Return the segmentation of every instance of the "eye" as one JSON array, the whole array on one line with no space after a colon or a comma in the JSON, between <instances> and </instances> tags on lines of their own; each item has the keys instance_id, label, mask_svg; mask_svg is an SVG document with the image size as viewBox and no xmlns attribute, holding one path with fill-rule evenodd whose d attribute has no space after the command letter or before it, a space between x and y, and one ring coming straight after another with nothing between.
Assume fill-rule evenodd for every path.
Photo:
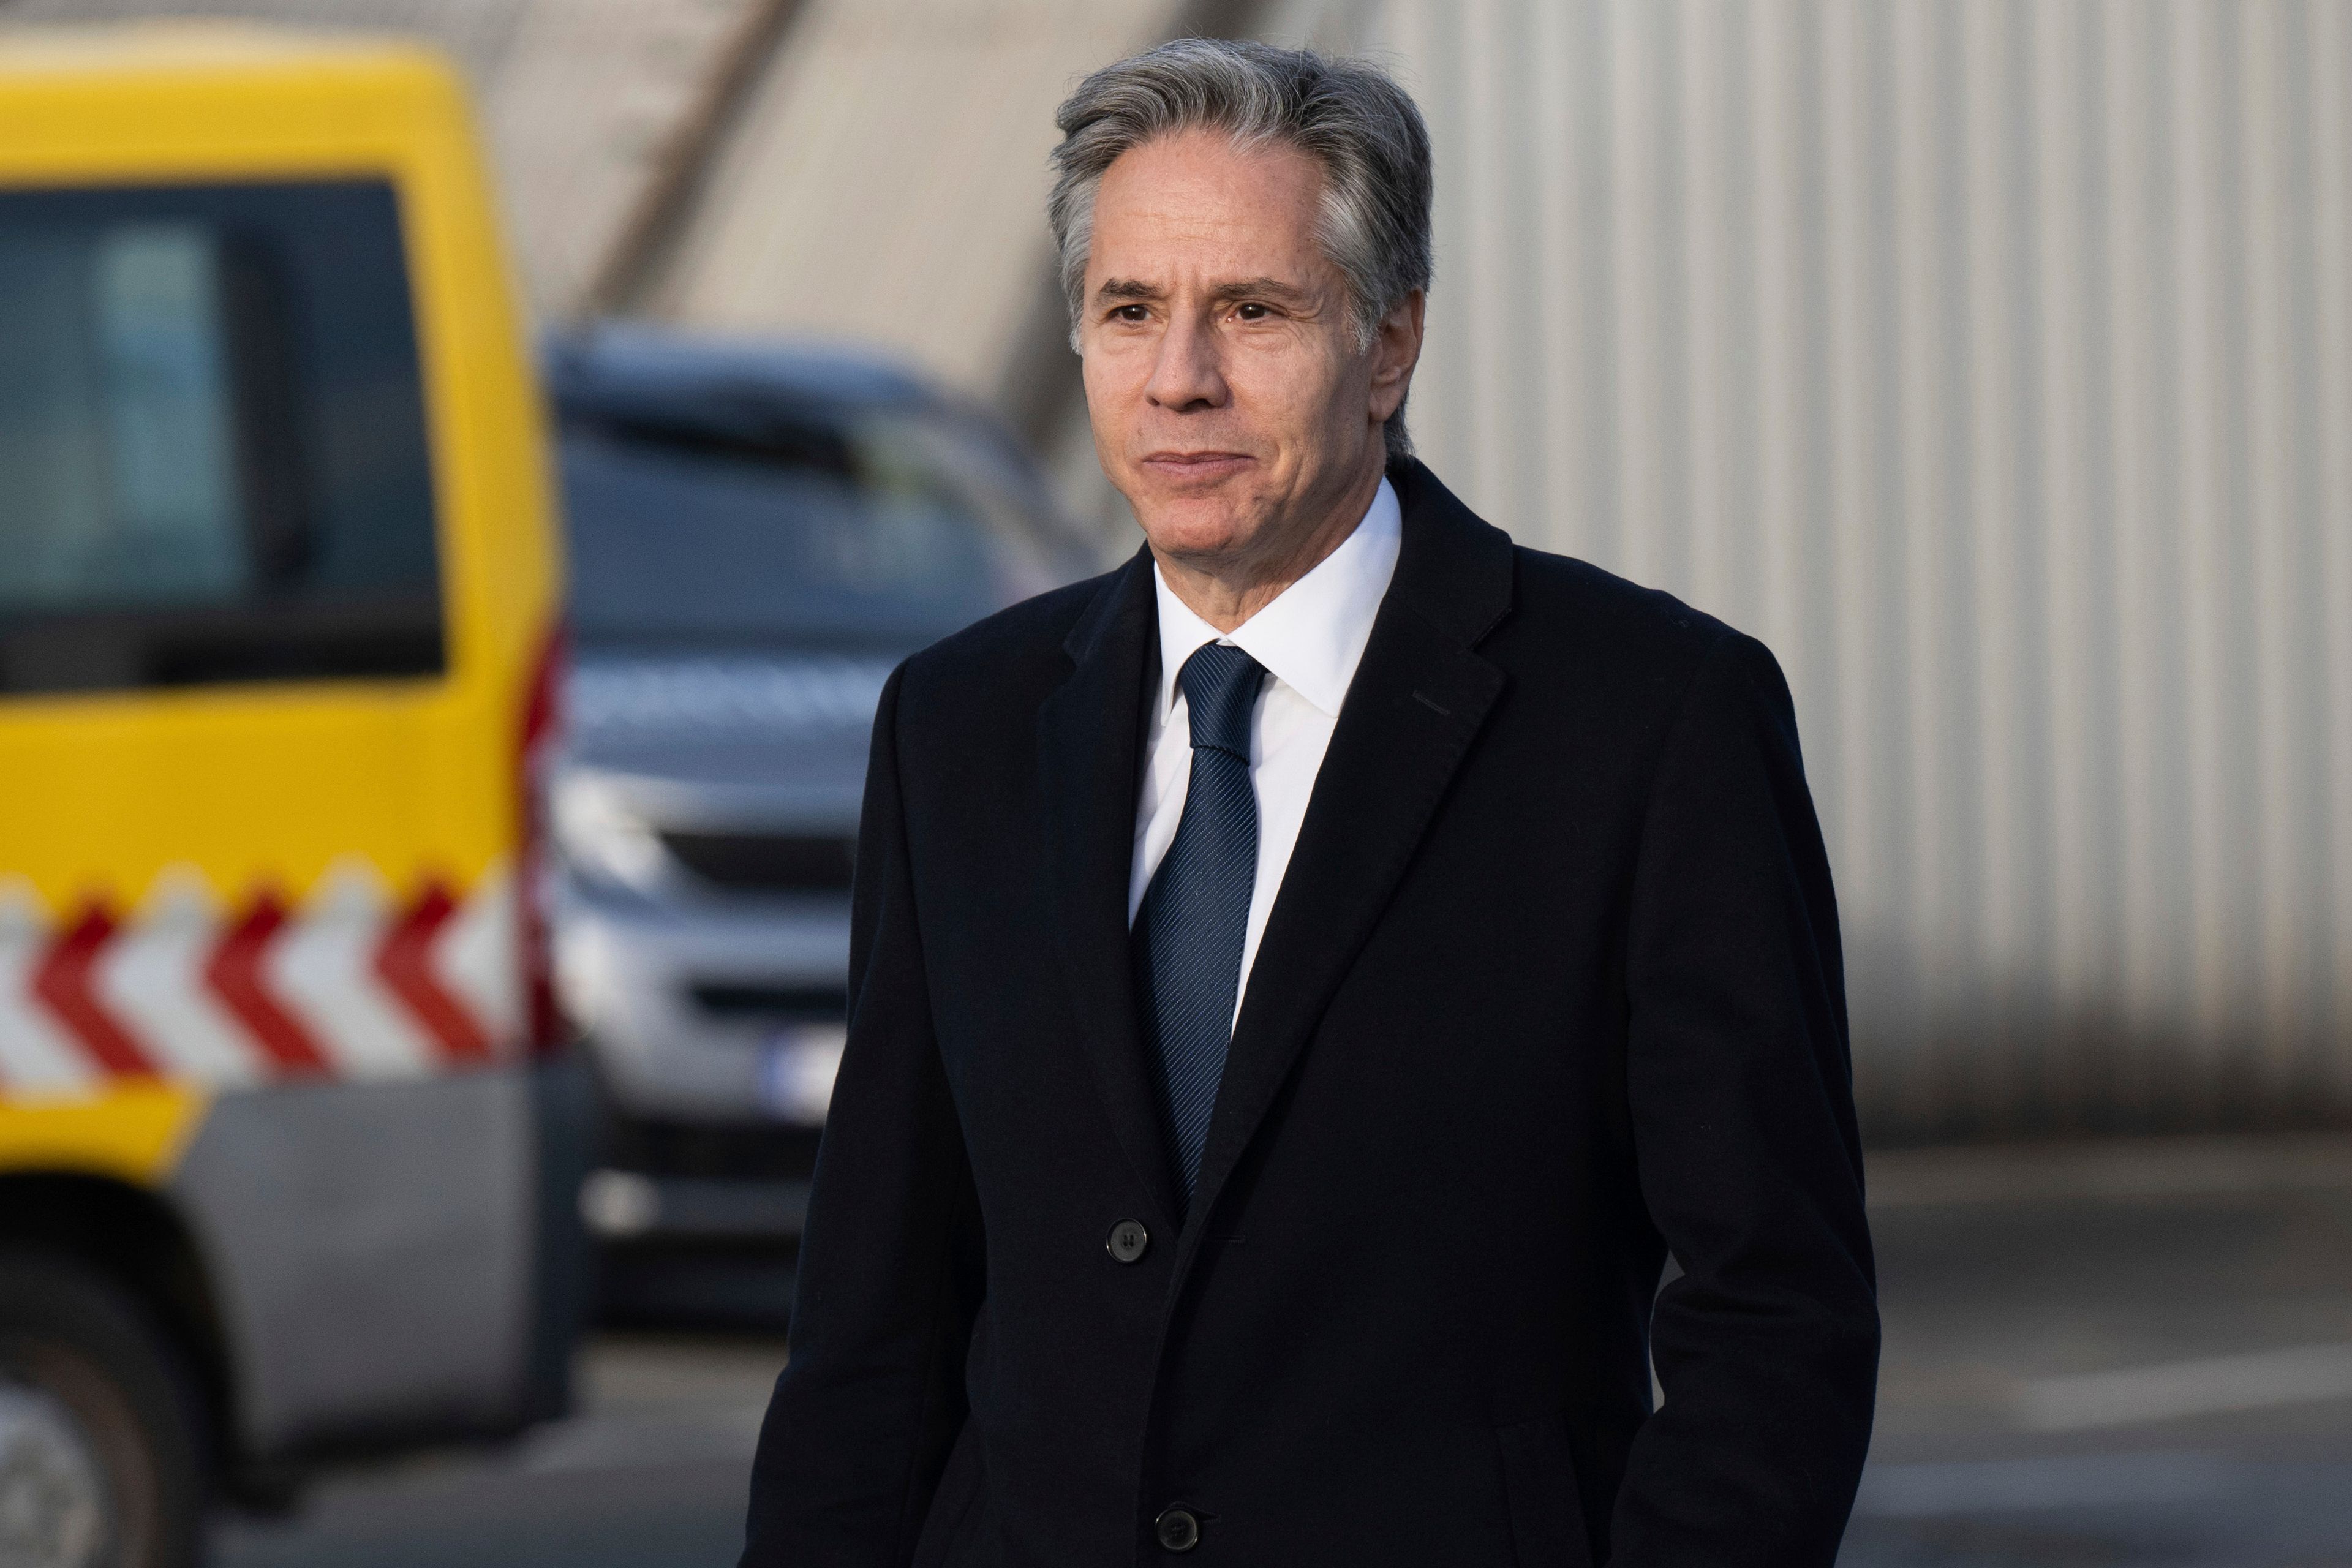
<instances>
[{"instance_id":1,"label":"eye","mask_svg":"<svg viewBox=\"0 0 2352 1568\"><path fill-rule=\"evenodd\" d=\"M1148 320L1149 310L1141 304L1128 304L1114 309L1110 315L1113 320L1129 323L1140 323Z\"/></svg>"},{"instance_id":2,"label":"eye","mask_svg":"<svg viewBox=\"0 0 2352 1568\"><path fill-rule=\"evenodd\" d=\"M1255 322L1270 319L1271 312L1265 304L1255 301L1244 301L1236 306L1235 312L1239 319L1246 322Z\"/></svg>"}]
</instances>

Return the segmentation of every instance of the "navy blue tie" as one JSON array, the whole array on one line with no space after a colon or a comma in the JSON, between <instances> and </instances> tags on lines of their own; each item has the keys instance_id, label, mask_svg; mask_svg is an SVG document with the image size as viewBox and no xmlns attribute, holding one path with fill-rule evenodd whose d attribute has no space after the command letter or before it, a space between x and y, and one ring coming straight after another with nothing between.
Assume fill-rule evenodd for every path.
<instances>
[{"instance_id":1,"label":"navy blue tie","mask_svg":"<svg viewBox=\"0 0 2352 1568\"><path fill-rule=\"evenodd\" d=\"M1239 647L1212 642L1196 650L1177 676L1187 700L1192 751L1187 796L1177 831L1145 892L1133 936L1143 1015L1158 1053L1167 1134L1189 1206L1228 1051L1257 859L1258 816L1249 759L1251 718L1265 670Z\"/></svg>"}]
</instances>

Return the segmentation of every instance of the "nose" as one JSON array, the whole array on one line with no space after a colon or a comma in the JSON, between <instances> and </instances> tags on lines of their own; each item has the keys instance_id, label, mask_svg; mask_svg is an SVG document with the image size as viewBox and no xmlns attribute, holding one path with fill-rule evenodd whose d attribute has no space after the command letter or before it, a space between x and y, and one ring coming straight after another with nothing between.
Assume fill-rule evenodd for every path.
<instances>
[{"instance_id":1,"label":"nose","mask_svg":"<svg viewBox=\"0 0 2352 1568\"><path fill-rule=\"evenodd\" d=\"M1160 341L1153 373L1145 388L1145 395L1155 405L1178 413L1223 406L1230 394L1223 377L1219 344L1210 325L1181 313L1171 321Z\"/></svg>"}]
</instances>

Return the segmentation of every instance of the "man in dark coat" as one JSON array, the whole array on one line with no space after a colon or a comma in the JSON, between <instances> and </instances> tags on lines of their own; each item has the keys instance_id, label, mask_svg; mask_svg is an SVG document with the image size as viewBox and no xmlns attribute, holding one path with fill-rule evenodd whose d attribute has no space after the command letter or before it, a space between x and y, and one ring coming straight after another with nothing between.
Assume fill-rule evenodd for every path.
<instances>
[{"instance_id":1,"label":"man in dark coat","mask_svg":"<svg viewBox=\"0 0 2352 1568\"><path fill-rule=\"evenodd\" d=\"M1576 562L1515 547L1412 459L1402 420L1430 272L1429 142L1412 100L1374 68L1259 46L1187 40L1104 69L1063 106L1053 213L1098 452L1149 542L1124 568L997 616L908 661L877 713L856 874L850 1028L806 1229L792 1352L761 1436L746 1565L1333 1565L1831 1564L1870 1431L1877 1335L1832 893L1782 677L1763 647L1675 601Z\"/></svg>"}]
</instances>

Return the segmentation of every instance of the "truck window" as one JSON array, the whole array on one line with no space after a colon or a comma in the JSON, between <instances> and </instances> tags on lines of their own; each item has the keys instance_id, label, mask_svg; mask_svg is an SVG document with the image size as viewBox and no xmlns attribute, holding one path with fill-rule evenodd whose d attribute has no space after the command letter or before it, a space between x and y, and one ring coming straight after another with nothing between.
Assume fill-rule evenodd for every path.
<instances>
[{"instance_id":1,"label":"truck window","mask_svg":"<svg viewBox=\"0 0 2352 1568\"><path fill-rule=\"evenodd\" d=\"M382 180L0 191L0 693L123 689L240 681L432 676L445 664L432 488L408 281L394 193Z\"/></svg>"}]
</instances>

